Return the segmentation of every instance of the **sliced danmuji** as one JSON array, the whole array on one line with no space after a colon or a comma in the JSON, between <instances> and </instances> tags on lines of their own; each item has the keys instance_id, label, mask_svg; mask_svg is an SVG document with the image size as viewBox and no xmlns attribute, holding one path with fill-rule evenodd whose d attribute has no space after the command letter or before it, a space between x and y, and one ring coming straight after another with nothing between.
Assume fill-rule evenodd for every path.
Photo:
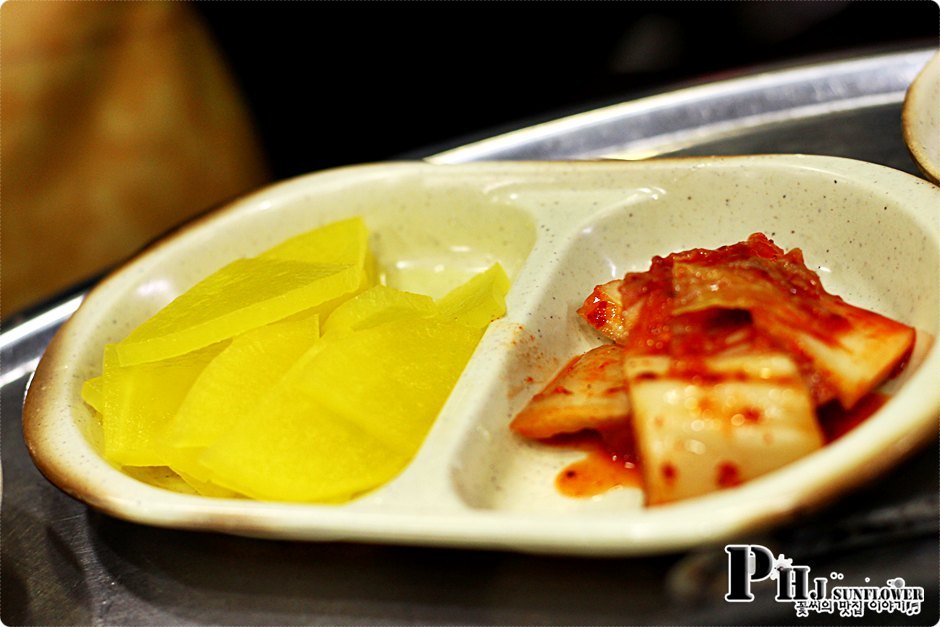
<instances>
[{"instance_id":1,"label":"sliced danmuji","mask_svg":"<svg viewBox=\"0 0 940 627\"><path fill-rule=\"evenodd\" d=\"M234 261L199 282L121 340L104 348L101 374L84 382L81 394L102 424L102 449L105 459L134 477L163 488L206 496L331 503L348 501L389 481L412 460L491 321L505 314L509 278L497 262L438 299L378 284L381 274L371 254L363 220L355 217L302 233L258 255Z\"/></svg>"}]
</instances>

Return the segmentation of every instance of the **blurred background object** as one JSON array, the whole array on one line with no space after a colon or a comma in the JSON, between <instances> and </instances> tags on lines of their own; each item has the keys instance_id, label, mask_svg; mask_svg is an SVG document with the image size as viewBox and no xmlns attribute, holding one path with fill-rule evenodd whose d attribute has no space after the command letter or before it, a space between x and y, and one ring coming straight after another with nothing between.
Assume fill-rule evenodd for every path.
<instances>
[{"instance_id":1,"label":"blurred background object","mask_svg":"<svg viewBox=\"0 0 940 627\"><path fill-rule=\"evenodd\" d=\"M266 182L346 164L420 156L511 129L688 84L703 82L778 64L793 64L820 58L938 45L940 10L932 0L861 1L635 2L158 2L13 2L0 8L0 62L2 66L2 305L5 318L109 267L164 230L225 199Z\"/></svg>"},{"instance_id":2,"label":"blurred background object","mask_svg":"<svg viewBox=\"0 0 940 627\"><path fill-rule=\"evenodd\" d=\"M560 116L669 89L678 84L713 80L779 63L796 64L822 56L857 55L913 46L938 46L940 11L933 0L851 1L839 0L715 2L601 1L584 2L337 2L239 3L199 2L197 6L236 72L260 130L276 177L284 177L342 164L416 155Z\"/></svg>"},{"instance_id":3,"label":"blurred background object","mask_svg":"<svg viewBox=\"0 0 940 627\"><path fill-rule=\"evenodd\" d=\"M229 196L251 189L269 178L256 135L231 74L191 4L169 2L33 2L13 0L0 8L0 62L2 66L0 157L2 168L2 311L5 316L91 276L135 251L156 235Z\"/></svg>"}]
</instances>

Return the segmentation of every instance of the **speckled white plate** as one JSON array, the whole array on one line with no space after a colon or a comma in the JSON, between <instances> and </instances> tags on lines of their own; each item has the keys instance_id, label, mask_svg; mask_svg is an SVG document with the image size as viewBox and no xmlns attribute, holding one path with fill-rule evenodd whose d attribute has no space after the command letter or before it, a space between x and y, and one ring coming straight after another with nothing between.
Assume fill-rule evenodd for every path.
<instances>
[{"instance_id":1,"label":"speckled white plate","mask_svg":"<svg viewBox=\"0 0 940 627\"><path fill-rule=\"evenodd\" d=\"M925 176L940 185L940 52L930 60L913 81L906 95L902 110L902 124L904 140L912 157Z\"/></svg>"},{"instance_id":2,"label":"speckled white plate","mask_svg":"<svg viewBox=\"0 0 940 627\"><path fill-rule=\"evenodd\" d=\"M448 166L411 163L368 165L323 172L288 181L243 198L159 242L95 288L50 345L29 388L23 419L29 449L41 471L65 492L113 516L149 524L289 539L377 541L596 555L624 555L672 550L735 537L754 528L785 522L884 471L936 433L940 399L940 351L931 342L940 330L940 188L896 170L842 159L797 155L631 162L482 163ZM373 243L393 285L439 293L469 273L500 260L513 278L506 317L491 326L414 462L390 484L347 505L328 506L213 499L171 492L136 481L107 464L99 455L97 424L80 398L81 382L97 373L104 343L116 340L200 278L236 257L254 254L292 234L349 215L363 215L373 233ZM892 399L870 420L830 446L781 470L737 488L677 504L644 509L638 490L620 489L594 499L569 499L555 492L553 477L571 459L559 451L515 438L506 427L512 416L565 361L598 340L579 323L574 310L596 284L648 266L651 256L697 246L712 247L741 240L763 230L784 248L803 247L808 264L819 271L827 287L851 301L897 318L920 329L918 348Z\"/></svg>"}]
</instances>

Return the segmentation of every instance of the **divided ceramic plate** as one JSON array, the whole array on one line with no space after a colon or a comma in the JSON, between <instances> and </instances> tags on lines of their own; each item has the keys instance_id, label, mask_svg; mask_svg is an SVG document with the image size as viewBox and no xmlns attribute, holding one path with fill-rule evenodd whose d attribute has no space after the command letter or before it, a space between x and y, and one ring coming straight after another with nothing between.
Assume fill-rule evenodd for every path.
<instances>
[{"instance_id":1,"label":"divided ceramic plate","mask_svg":"<svg viewBox=\"0 0 940 627\"><path fill-rule=\"evenodd\" d=\"M902 123L904 140L913 159L925 176L940 185L940 52L930 60L913 81L906 95L902 110Z\"/></svg>"},{"instance_id":2,"label":"divided ceramic plate","mask_svg":"<svg viewBox=\"0 0 940 627\"><path fill-rule=\"evenodd\" d=\"M65 492L111 515L148 524L287 539L372 541L595 555L627 555L679 549L706 542L730 539L763 526L782 523L881 473L936 434L940 401L940 350L932 343L940 330L940 189L899 171L843 159L797 155L623 162L478 163L448 166L413 163L368 165L323 172L284 182L242 199L160 241L96 287L52 342L31 383L23 415L28 447L41 471ZM372 244L393 286L436 295L497 260L513 278L506 317L492 324L415 459L401 475L385 486L346 505L308 505L207 498L168 491L139 482L106 463L98 453L99 426L80 396L81 383L98 372L103 345L117 340L195 282L227 262L259 252L293 234L354 214L364 216L372 234ZM506 428L511 418L570 357L600 341L579 320L574 311L596 284L648 267L651 256L694 247L714 247L739 241L760 230L784 248L802 247L809 266L819 272L827 288L852 302L898 319L919 329L917 350L886 405L864 424L820 451L748 484L684 502L645 509L638 489L620 489L589 499L567 498L556 491L553 478L572 458L560 450L521 440Z\"/></svg>"}]
</instances>

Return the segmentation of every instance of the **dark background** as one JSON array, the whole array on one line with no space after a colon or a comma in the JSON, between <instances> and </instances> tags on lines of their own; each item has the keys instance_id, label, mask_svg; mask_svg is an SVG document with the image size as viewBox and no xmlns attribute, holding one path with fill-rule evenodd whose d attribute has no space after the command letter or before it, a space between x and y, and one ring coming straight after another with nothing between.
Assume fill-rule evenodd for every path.
<instances>
[{"instance_id":1,"label":"dark background","mask_svg":"<svg viewBox=\"0 0 940 627\"><path fill-rule=\"evenodd\" d=\"M814 58L937 45L940 31L940 10L932 0L665 2L397 2L197 2L199 8L248 99L275 178L282 178L331 166L419 155L505 130L682 85Z\"/></svg>"}]
</instances>

